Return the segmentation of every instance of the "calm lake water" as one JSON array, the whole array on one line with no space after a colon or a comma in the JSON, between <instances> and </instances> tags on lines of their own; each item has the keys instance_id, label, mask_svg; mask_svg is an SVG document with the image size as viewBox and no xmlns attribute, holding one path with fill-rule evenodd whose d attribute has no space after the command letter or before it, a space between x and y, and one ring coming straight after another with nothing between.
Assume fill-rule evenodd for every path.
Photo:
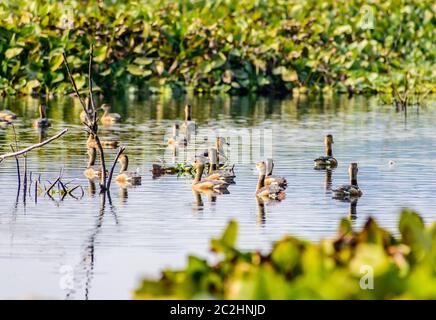
<instances>
[{"instance_id":1,"label":"calm lake water","mask_svg":"<svg viewBox=\"0 0 436 320\"><path fill-rule=\"evenodd\" d=\"M48 101L48 115L54 125L45 133L50 137L65 127L70 129L66 136L42 148L29 153L28 166L33 175L40 174L43 181L54 181L62 167L65 181L71 180L83 186L85 193L81 201L67 197L61 203L41 196L35 204L33 194L28 196L24 205L22 192L17 200L16 162L11 158L0 164L0 298L43 297L65 299L129 298L142 276L156 276L163 267L184 267L189 252L208 257L209 238L219 235L229 219L238 219L240 227L239 246L246 249L267 250L274 241L289 233L308 239L317 240L335 235L339 220L350 215L350 203L333 200L326 181L326 172L313 169L313 159L324 153L323 135L331 132L334 136L333 152L340 164L331 176L332 186L348 182L347 167L352 160L359 163L359 182L364 194L358 202L352 222L359 229L370 215L375 216L381 225L395 231L399 212L403 206L419 210L427 223L435 221L436 185L436 111L434 104L420 110L410 109L407 115L388 106L382 106L376 98L356 97L350 100L345 97L319 98L297 97L282 99L251 97L183 97L178 99L162 96L135 98L126 93L124 98L106 99L124 119L122 124L101 128L101 137L119 139L127 148L131 170L140 169L143 185L125 190L113 183L111 202L101 209L99 194L93 191L83 173L87 160L84 131L79 119L80 105L70 97ZM193 105L193 117L200 129L189 148L178 150L177 161L190 160L193 154L213 144L214 135L219 134L229 138L230 144L226 149L227 154L236 164L236 184L229 187L230 193L214 197L193 195L190 176L169 175L153 178L150 172L151 166L160 157L171 163L174 151L165 144L171 133L171 127L176 119L183 120L183 107L187 102ZM275 174L285 176L289 184L284 202L266 205L263 213L254 196L257 177L253 165L267 155L275 159ZM38 142L42 135L31 127L31 120L37 117L38 100L31 98L0 99L0 109L12 109L19 117L14 124L22 147ZM14 137L12 128L0 129L0 153L8 152ZM111 163L117 150L107 150L106 157Z\"/></svg>"}]
</instances>

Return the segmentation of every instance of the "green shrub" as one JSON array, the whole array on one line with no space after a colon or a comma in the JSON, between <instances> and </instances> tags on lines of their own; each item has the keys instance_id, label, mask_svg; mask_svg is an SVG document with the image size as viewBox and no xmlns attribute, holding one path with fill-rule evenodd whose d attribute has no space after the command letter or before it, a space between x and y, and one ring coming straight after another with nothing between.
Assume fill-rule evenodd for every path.
<instances>
[{"instance_id":1,"label":"green shrub","mask_svg":"<svg viewBox=\"0 0 436 320\"><path fill-rule=\"evenodd\" d=\"M400 238L379 227L371 217L360 232L353 232L350 221L345 218L341 221L337 237L332 240L324 240L318 243L304 241L288 236L275 243L269 255L256 252L244 252L235 248L237 232L237 222L231 221L220 239L211 240L211 250L220 256L219 262L212 264L198 257L190 256L186 268L180 271L164 270L159 280L144 279L134 293L134 298L139 299L173 298L180 299L214 298L221 299L436 299L436 223L426 228L422 220L416 213L406 210L401 215L399 226ZM373 289L366 289L361 283L370 285L368 267L373 277Z\"/></svg>"},{"instance_id":2,"label":"green shrub","mask_svg":"<svg viewBox=\"0 0 436 320\"><path fill-rule=\"evenodd\" d=\"M402 88L406 71L410 73L414 87L421 91L434 90L435 68L434 34L435 20L433 0L371 0L374 17L374 29L362 28L367 2L363 0L271 0L198 0L160 1L138 0L127 1L65 0L61 3L54 0L7 0L0 3L0 91L5 94L28 93L56 94L70 92L71 88L62 65L61 53L65 49L79 88L85 86L88 64L88 50L91 43L95 44L94 80L105 90L128 84L144 86L153 92L167 88L214 92L270 92L295 90L304 91L308 89L362 92L373 91L389 91L391 82Z\"/></svg>"}]
</instances>

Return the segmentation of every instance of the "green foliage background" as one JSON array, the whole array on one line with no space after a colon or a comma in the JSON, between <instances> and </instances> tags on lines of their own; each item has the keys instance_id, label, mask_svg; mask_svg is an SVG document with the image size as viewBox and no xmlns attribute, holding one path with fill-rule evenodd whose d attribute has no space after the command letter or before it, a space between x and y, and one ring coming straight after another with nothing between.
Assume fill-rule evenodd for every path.
<instances>
[{"instance_id":1,"label":"green foliage background","mask_svg":"<svg viewBox=\"0 0 436 320\"><path fill-rule=\"evenodd\" d=\"M0 4L0 94L29 93L64 93L72 90L63 70L61 52L65 49L79 87L85 86L86 80L89 46L95 44L94 70L95 80L105 91L127 84L145 86L153 92L170 87L212 92L255 92L325 90L365 92L370 91L389 91L392 81L401 87L405 72L409 72L414 86L420 90L434 90L435 68L435 6L433 0L306 0L200 0L158 1L134 0L130 1L28 0L4 0ZM374 29L360 28L367 4L374 12Z\"/></svg>"},{"instance_id":2,"label":"green foliage background","mask_svg":"<svg viewBox=\"0 0 436 320\"><path fill-rule=\"evenodd\" d=\"M406 209L401 215L398 229L400 236L396 237L378 225L371 217L359 233L352 230L350 220L344 218L340 223L337 238L314 243L288 236L275 243L270 253L244 252L235 248L238 226L236 222L230 222L222 236L211 241L211 248L219 257L218 262L213 264L196 256L190 256L185 270L163 270L160 280L144 279L134 293L136 299L203 299L207 298L228 299L436 299L436 222L426 228L419 215ZM368 289L361 288L372 284L365 276L373 276L373 286Z\"/></svg>"}]
</instances>

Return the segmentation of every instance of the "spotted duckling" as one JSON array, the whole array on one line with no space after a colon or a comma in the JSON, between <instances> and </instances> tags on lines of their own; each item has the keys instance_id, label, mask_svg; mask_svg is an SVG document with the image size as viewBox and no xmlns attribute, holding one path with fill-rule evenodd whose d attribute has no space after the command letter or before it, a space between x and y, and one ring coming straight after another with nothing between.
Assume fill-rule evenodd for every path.
<instances>
[{"instance_id":1,"label":"spotted duckling","mask_svg":"<svg viewBox=\"0 0 436 320\"><path fill-rule=\"evenodd\" d=\"M266 186L265 185L266 170L266 166L265 162L261 161L256 164L256 168L259 173L259 177L257 186L256 191L256 196L263 200L282 200L285 198L285 194L284 189L277 184L273 184Z\"/></svg>"},{"instance_id":2,"label":"spotted duckling","mask_svg":"<svg viewBox=\"0 0 436 320\"><path fill-rule=\"evenodd\" d=\"M46 128L51 126L49 119L46 116L46 106L42 104L39 107L40 118L34 120L33 125L33 127L38 128Z\"/></svg>"},{"instance_id":3,"label":"spotted duckling","mask_svg":"<svg viewBox=\"0 0 436 320\"><path fill-rule=\"evenodd\" d=\"M102 104L100 108L104 112L100 119L103 124L110 124L122 122L121 121L122 118L120 114L116 113L110 113L110 109L111 109L110 105L106 104Z\"/></svg>"},{"instance_id":4,"label":"spotted duckling","mask_svg":"<svg viewBox=\"0 0 436 320\"><path fill-rule=\"evenodd\" d=\"M359 197L363 194L358 185L357 180L358 167L357 163L351 163L348 170L350 179L350 184L341 186L337 188L332 190L334 195L334 198L341 199L347 199Z\"/></svg>"},{"instance_id":5,"label":"spotted duckling","mask_svg":"<svg viewBox=\"0 0 436 320\"><path fill-rule=\"evenodd\" d=\"M16 114L11 111L7 109L0 111L0 121L10 122L15 119L17 118Z\"/></svg>"},{"instance_id":6,"label":"spotted duckling","mask_svg":"<svg viewBox=\"0 0 436 320\"><path fill-rule=\"evenodd\" d=\"M180 127L178 123L174 123L173 128L173 135L167 142L168 145L177 146L186 146L187 144L187 139L184 137L180 137L179 134L179 129Z\"/></svg>"},{"instance_id":7,"label":"spotted duckling","mask_svg":"<svg viewBox=\"0 0 436 320\"><path fill-rule=\"evenodd\" d=\"M265 186L276 184L283 188L284 190L287 186L287 181L284 177L274 176L272 174L274 166L274 164L273 159L269 158L265 161L266 169Z\"/></svg>"},{"instance_id":8,"label":"spotted duckling","mask_svg":"<svg viewBox=\"0 0 436 320\"><path fill-rule=\"evenodd\" d=\"M326 156L321 156L314 160L314 165L316 169L330 168L334 168L338 166L338 162L337 161L333 156L332 151L333 137L331 134L327 134L325 138L326 154Z\"/></svg>"},{"instance_id":9,"label":"spotted duckling","mask_svg":"<svg viewBox=\"0 0 436 320\"><path fill-rule=\"evenodd\" d=\"M205 166L203 161L202 160L197 158L198 159L194 160L193 167L195 168L196 172L195 178L192 182L192 189L197 191L214 190L227 189L229 183L226 182L221 180L203 180L201 179L204 171Z\"/></svg>"},{"instance_id":10,"label":"spotted duckling","mask_svg":"<svg viewBox=\"0 0 436 320\"><path fill-rule=\"evenodd\" d=\"M85 169L84 174L89 180L97 179L101 178L102 174L103 171L101 166L95 166L95 164L97 152L95 148L89 148L87 149L88 157L88 162L86 170Z\"/></svg>"},{"instance_id":11,"label":"spotted duckling","mask_svg":"<svg viewBox=\"0 0 436 320\"><path fill-rule=\"evenodd\" d=\"M205 178L205 180L219 180L224 181L230 183L234 183L235 173L234 175L233 169L228 170L228 169L221 170L217 170L217 163L218 157L217 150L214 148L210 148L208 152L210 166L209 173Z\"/></svg>"},{"instance_id":12,"label":"spotted duckling","mask_svg":"<svg viewBox=\"0 0 436 320\"><path fill-rule=\"evenodd\" d=\"M119 175L114 180L120 184L140 185L141 183L141 177L137 171L133 172L126 171L128 170L128 165L129 161L127 155L123 154L121 154L118 159L118 163L119 162L121 166Z\"/></svg>"}]
</instances>

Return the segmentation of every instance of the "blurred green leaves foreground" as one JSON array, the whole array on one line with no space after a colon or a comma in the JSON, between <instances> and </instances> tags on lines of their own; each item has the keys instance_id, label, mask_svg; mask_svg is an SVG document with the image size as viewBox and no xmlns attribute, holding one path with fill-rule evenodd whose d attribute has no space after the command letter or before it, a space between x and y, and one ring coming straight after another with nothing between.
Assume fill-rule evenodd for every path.
<instances>
[{"instance_id":1,"label":"blurred green leaves foreground","mask_svg":"<svg viewBox=\"0 0 436 320\"><path fill-rule=\"evenodd\" d=\"M207 298L226 299L436 299L436 223L426 227L421 219L416 213L405 210L401 215L399 226L400 237L396 237L382 228L370 217L360 232L352 231L350 220L342 219L336 239L313 243L288 236L275 243L270 253L264 254L257 252L242 252L235 247L238 228L237 223L233 221L229 223L221 238L211 240L211 248L219 257L219 261L213 264L194 256L189 257L186 269L180 271L164 270L159 280L144 279L134 293L134 298L141 299L171 298L178 299L203 299Z\"/></svg>"},{"instance_id":2,"label":"blurred green leaves foreground","mask_svg":"<svg viewBox=\"0 0 436 320\"><path fill-rule=\"evenodd\" d=\"M66 52L79 90L85 85L88 65L88 51L91 43L95 43L93 79L104 91L129 84L137 85L153 92L169 89L186 89L201 92L281 92L314 90L319 91L359 92L390 91L392 82L403 91L408 73L408 89L423 92L435 90L435 60L434 39L435 21L434 0L343 0L181 0L177 1L161 0L91 0L87 1L71 0L5 0L0 2L0 94L32 93L61 94L72 91L62 65L62 51Z\"/></svg>"}]
</instances>

